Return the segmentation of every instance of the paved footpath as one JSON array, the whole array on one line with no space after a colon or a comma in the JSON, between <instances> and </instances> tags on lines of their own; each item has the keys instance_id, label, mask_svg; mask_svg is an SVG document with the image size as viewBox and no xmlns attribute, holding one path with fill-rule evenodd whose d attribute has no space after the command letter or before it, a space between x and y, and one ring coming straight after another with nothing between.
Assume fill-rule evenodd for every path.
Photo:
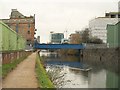
<instances>
[{"instance_id":1,"label":"paved footpath","mask_svg":"<svg viewBox=\"0 0 120 90\"><path fill-rule=\"evenodd\" d=\"M8 75L3 81L2 87L5 88L37 88L38 86L36 77L35 68L35 63L36 53L34 53L32 54L18 65L13 71L8 74Z\"/></svg>"}]
</instances>

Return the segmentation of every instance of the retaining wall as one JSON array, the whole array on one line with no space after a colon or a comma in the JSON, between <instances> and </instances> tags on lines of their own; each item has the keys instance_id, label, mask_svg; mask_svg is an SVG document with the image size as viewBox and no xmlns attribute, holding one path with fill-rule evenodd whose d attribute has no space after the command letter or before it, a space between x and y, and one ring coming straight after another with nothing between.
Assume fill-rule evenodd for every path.
<instances>
[{"instance_id":1,"label":"retaining wall","mask_svg":"<svg viewBox=\"0 0 120 90\"><path fill-rule=\"evenodd\" d=\"M82 56L83 57L82 60L84 63L88 63L96 66L98 65L104 67L102 68L106 68L118 70L118 68L120 60L120 48L106 48L102 49L85 49L81 52L83 53Z\"/></svg>"},{"instance_id":2,"label":"retaining wall","mask_svg":"<svg viewBox=\"0 0 120 90\"><path fill-rule=\"evenodd\" d=\"M27 51L13 51L9 52L2 52L2 64L5 64L13 62L12 61L20 58L31 54L33 52Z\"/></svg>"}]
</instances>

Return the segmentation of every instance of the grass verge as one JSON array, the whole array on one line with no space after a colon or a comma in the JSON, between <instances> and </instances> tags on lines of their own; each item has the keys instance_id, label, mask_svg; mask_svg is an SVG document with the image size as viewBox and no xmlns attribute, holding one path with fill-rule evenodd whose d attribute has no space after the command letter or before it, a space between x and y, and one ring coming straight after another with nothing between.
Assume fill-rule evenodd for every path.
<instances>
[{"instance_id":1,"label":"grass verge","mask_svg":"<svg viewBox=\"0 0 120 90\"><path fill-rule=\"evenodd\" d=\"M2 78L2 65L0 65L0 78Z\"/></svg>"},{"instance_id":2,"label":"grass verge","mask_svg":"<svg viewBox=\"0 0 120 90\"><path fill-rule=\"evenodd\" d=\"M40 88L55 88L53 84L50 80L41 62L40 56L39 56L37 52L36 59L36 71L38 82Z\"/></svg>"},{"instance_id":3,"label":"grass verge","mask_svg":"<svg viewBox=\"0 0 120 90\"><path fill-rule=\"evenodd\" d=\"M7 64L3 64L2 67L2 78L4 79L10 71L11 71L22 61L26 58L28 57L26 56L20 58L19 59L13 60L13 62Z\"/></svg>"}]
</instances>

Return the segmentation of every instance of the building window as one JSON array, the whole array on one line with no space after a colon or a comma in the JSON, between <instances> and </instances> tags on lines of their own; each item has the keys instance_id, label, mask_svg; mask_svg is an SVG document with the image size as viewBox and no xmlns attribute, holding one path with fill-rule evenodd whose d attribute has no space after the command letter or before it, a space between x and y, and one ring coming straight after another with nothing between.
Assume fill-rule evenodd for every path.
<instances>
[{"instance_id":1,"label":"building window","mask_svg":"<svg viewBox=\"0 0 120 90\"><path fill-rule=\"evenodd\" d=\"M110 14L106 13L106 17L109 17L109 15Z\"/></svg>"},{"instance_id":2,"label":"building window","mask_svg":"<svg viewBox=\"0 0 120 90\"><path fill-rule=\"evenodd\" d=\"M28 34L30 34L30 30L28 30Z\"/></svg>"},{"instance_id":3,"label":"building window","mask_svg":"<svg viewBox=\"0 0 120 90\"><path fill-rule=\"evenodd\" d=\"M28 24L28 28L30 28L30 24Z\"/></svg>"},{"instance_id":4,"label":"building window","mask_svg":"<svg viewBox=\"0 0 120 90\"><path fill-rule=\"evenodd\" d=\"M16 31L18 34L18 28L19 28L17 23L16 26Z\"/></svg>"},{"instance_id":5,"label":"building window","mask_svg":"<svg viewBox=\"0 0 120 90\"><path fill-rule=\"evenodd\" d=\"M31 40L27 40L27 42L29 41Z\"/></svg>"},{"instance_id":6,"label":"building window","mask_svg":"<svg viewBox=\"0 0 120 90\"><path fill-rule=\"evenodd\" d=\"M120 14L119 13L118 18L120 18Z\"/></svg>"},{"instance_id":7,"label":"building window","mask_svg":"<svg viewBox=\"0 0 120 90\"><path fill-rule=\"evenodd\" d=\"M18 17L21 18L21 16Z\"/></svg>"},{"instance_id":8,"label":"building window","mask_svg":"<svg viewBox=\"0 0 120 90\"><path fill-rule=\"evenodd\" d=\"M115 18L117 16L115 15L111 15L111 18Z\"/></svg>"},{"instance_id":9,"label":"building window","mask_svg":"<svg viewBox=\"0 0 120 90\"><path fill-rule=\"evenodd\" d=\"M29 45L30 47L31 40L27 40L27 45Z\"/></svg>"}]
</instances>

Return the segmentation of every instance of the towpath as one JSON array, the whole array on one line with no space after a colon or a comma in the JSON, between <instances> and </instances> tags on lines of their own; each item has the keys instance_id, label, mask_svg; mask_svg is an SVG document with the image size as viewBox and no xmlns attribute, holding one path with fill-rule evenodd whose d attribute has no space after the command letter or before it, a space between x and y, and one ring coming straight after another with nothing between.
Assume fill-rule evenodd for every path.
<instances>
[{"instance_id":1,"label":"towpath","mask_svg":"<svg viewBox=\"0 0 120 90\"><path fill-rule=\"evenodd\" d=\"M36 53L34 53L29 56L23 61L19 64L18 65L13 71L9 73L5 79L3 80L2 87L5 88L37 88L38 86L36 77L35 68L35 63Z\"/></svg>"}]
</instances>

